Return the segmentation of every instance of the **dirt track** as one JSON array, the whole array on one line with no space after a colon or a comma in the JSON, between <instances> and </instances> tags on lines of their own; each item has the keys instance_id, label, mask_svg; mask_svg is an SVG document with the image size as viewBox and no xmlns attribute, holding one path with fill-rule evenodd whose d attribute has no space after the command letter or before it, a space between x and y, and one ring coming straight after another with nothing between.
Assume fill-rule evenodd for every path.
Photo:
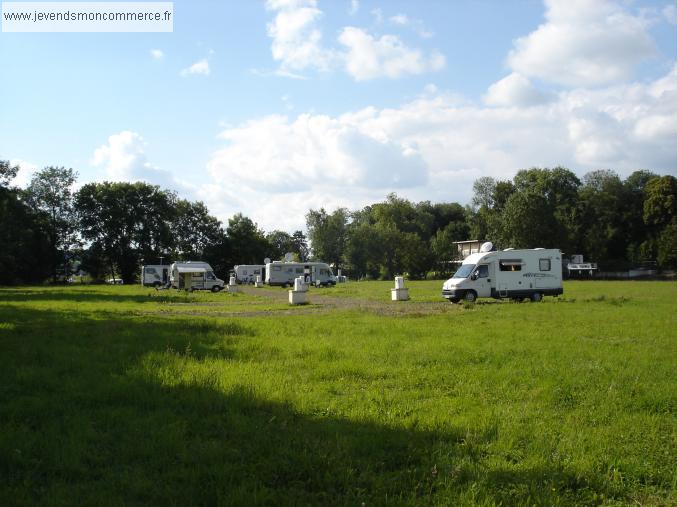
<instances>
[{"instance_id":1,"label":"dirt track","mask_svg":"<svg viewBox=\"0 0 677 507\"><path fill-rule=\"evenodd\" d=\"M410 315L425 315L443 313L453 310L453 306L446 301L434 302L412 302L378 301L346 297L337 297L317 292L317 289L311 288L309 292L309 301L313 306L296 308L290 307L288 312L293 314L308 313L321 313L336 310L354 310L368 312L383 315L403 316ZM279 302L288 302L288 290L264 287L259 289L252 286L240 286L241 291L246 294L270 299ZM269 314L277 314L281 311L270 311ZM259 312L264 315L267 312Z\"/></svg>"}]
</instances>

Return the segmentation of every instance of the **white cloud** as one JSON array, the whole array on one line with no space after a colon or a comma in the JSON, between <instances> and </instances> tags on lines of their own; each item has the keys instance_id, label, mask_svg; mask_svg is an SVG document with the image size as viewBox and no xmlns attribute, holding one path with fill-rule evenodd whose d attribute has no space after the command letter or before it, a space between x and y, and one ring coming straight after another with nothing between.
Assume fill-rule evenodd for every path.
<instances>
[{"instance_id":1,"label":"white cloud","mask_svg":"<svg viewBox=\"0 0 677 507\"><path fill-rule=\"evenodd\" d=\"M240 210L255 219L264 229L283 228L289 230L303 227L305 214L309 208L344 206L354 209L383 199L390 190L416 200L469 202L473 181L482 175L510 179L518 169L535 166L553 167L561 164L581 174L593 169L613 168L623 175L642 168L675 174L677 163L677 143L671 142L677 135L677 65L667 76L650 83L635 83L591 90L581 89L558 93L545 102L525 107L507 91L503 96L494 88L493 98L511 107L488 107L442 93L430 86L420 98L396 108L378 109L370 107L338 116L304 114L294 118L267 116L225 130L220 136L227 144L212 156L207 169L213 181L195 192L223 219ZM511 78L513 86L519 92L521 79Z\"/></svg>"},{"instance_id":2,"label":"white cloud","mask_svg":"<svg viewBox=\"0 0 677 507\"><path fill-rule=\"evenodd\" d=\"M210 70L209 61L205 58L196 62L188 67L181 70L179 74L183 77L196 74L197 75L203 75L207 76L210 74Z\"/></svg>"},{"instance_id":3,"label":"white cloud","mask_svg":"<svg viewBox=\"0 0 677 507\"><path fill-rule=\"evenodd\" d=\"M533 32L516 40L507 61L511 69L525 76L538 78L555 83L571 86L595 86L618 82L629 78L638 64L655 54L655 46L647 31L648 22L642 16L634 16L621 6L609 0L546 0L546 21Z\"/></svg>"},{"instance_id":4,"label":"white cloud","mask_svg":"<svg viewBox=\"0 0 677 507\"><path fill-rule=\"evenodd\" d=\"M26 188L29 184L33 176L38 169L36 165L21 159L11 159L10 162L10 166L19 166L19 170L16 176L10 183L10 185L22 188Z\"/></svg>"},{"instance_id":5,"label":"white cloud","mask_svg":"<svg viewBox=\"0 0 677 507\"><path fill-rule=\"evenodd\" d=\"M316 6L316 0L268 0L266 4L267 9L276 12L274 20L267 25L267 33L273 40L271 47L273 58L280 63L281 71L294 73L309 68L315 68L321 70L328 70L333 56L331 52L324 49L321 44L322 32L314 25L323 14Z\"/></svg>"},{"instance_id":6,"label":"white cloud","mask_svg":"<svg viewBox=\"0 0 677 507\"><path fill-rule=\"evenodd\" d=\"M384 137L362 131L349 121L326 116L303 114L291 122L284 116L269 116L223 132L219 136L230 144L216 153L207 167L217 184L236 180L247 187L272 192L286 193L309 190L316 185L334 187L343 185L372 188L398 188L423 184L426 180L425 166L415 148L399 143L394 143Z\"/></svg>"},{"instance_id":7,"label":"white cloud","mask_svg":"<svg viewBox=\"0 0 677 507\"><path fill-rule=\"evenodd\" d=\"M428 57L424 56L421 51L409 48L397 37L392 35L385 35L377 39L359 28L351 27L345 27L339 37L339 42L347 48L345 59L346 71L359 81L382 77L397 78L406 74L419 74L442 69L445 65L445 57L440 53L435 51Z\"/></svg>"},{"instance_id":8,"label":"white cloud","mask_svg":"<svg viewBox=\"0 0 677 507\"><path fill-rule=\"evenodd\" d=\"M390 20L392 23L404 26L408 25L410 21L408 17L404 14L398 14L396 15L391 17Z\"/></svg>"},{"instance_id":9,"label":"white cloud","mask_svg":"<svg viewBox=\"0 0 677 507\"><path fill-rule=\"evenodd\" d=\"M139 134L131 131L123 131L109 137L108 142L95 150L91 162L93 166L101 168L105 171L107 179L114 181L137 181L141 180L166 186L170 185L173 179L170 173L157 168L148 162L145 152L146 143Z\"/></svg>"},{"instance_id":10,"label":"white cloud","mask_svg":"<svg viewBox=\"0 0 677 507\"><path fill-rule=\"evenodd\" d=\"M420 37L425 38L429 38L435 35L434 33L426 29L422 21L418 19L411 19L406 15L400 13L390 18L390 22L396 25L407 27L409 27L415 31Z\"/></svg>"},{"instance_id":11,"label":"white cloud","mask_svg":"<svg viewBox=\"0 0 677 507\"><path fill-rule=\"evenodd\" d=\"M383 22L383 14L382 9L378 8L373 8L370 12L374 18L375 24L379 24Z\"/></svg>"},{"instance_id":12,"label":"white cloud","mask_svg":"<svg viewBox=\"0 0 677 507\"><path fill-rule=\"evenodd\" d=\"M164 53L162 50L158 49L151 49L150 52L151 57L156 60L160 60L164 58Z\"/></svg>"},{"instance_id":13,"label":"white cloud","mask_svg":"<svg viewBox=\"0 0 677 507\"><path fill-rule=\"evenodd\" d=\"M491 85L487 93L484 97L484 102L488 105L506 107L527 107L542 104L548 101L549 97L536 89L528 79L520 74L513 73L508 76Z\"/></svg>"},{"instance_id":14,"label":"white cloud","mask_svg":"<svg viewBox=\"0 0 677 507\"><path fill-rule=\"evenodd\" d=\"M384 35L377 39L363 29L352 27L343 27L337 41L346 49L324 47L322 40L322 33L318 26L318 22L324 13L317 7L316 0L268 0L266 4L267 9L275 12L275 17L267 26L267 32L272 41L271 48L273 59L280 63L277 75L298 78L303 78L298 73L307 70L328 71L341 66L358 81L382 77L397 78L407 74L418 74L442 69L445 64L444 56L436 50L426 57L421 50L409 48L396 35ZM415 21L421 25L420 32L426 37L432 35L422 28L422 22ZM379 18L383 18L380 10L372 11ZM410 20L401 14L402 20L408 24Z\"/></svg>"},{"instance_id":15,"label":"white cloud","mask_svg":"<svg viewBox=\"0 0 677 507\"><path fill-rule=\"evenodd\" d=\"M662 13L664 17L670 24L677 25L677 6L673 5L668 5L663 8Z\"/></svg>"},{"instance_id":16,"label":"white cloud","mask_svg":"<svg viewBox=\"0 0 677 507\"><path fill-rule=\"evenodd\" d=\"M351 0L349 12L350 15L355 15L359 10L359 0Z\"/></svg>"}]
</instances>

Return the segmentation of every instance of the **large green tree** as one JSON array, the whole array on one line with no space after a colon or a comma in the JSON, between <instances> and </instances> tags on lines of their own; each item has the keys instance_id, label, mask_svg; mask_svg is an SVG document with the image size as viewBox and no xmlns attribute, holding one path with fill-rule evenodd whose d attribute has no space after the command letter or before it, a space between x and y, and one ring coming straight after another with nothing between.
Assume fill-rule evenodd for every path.
<instances>
[{"instance_id":1,"label":"large green tree","mask_svg":"<svg viewBox=\"0 0 677 507\"><path fill-rule=\"evenodd\" d=\"M261 264L265 258L269 256L271 249L263 231L249 218L239 213L229 219L229 223L226 232L230 246L233 260L233 264Z\"/></svg>"},{"instance_id":2,"label":"large green tree","mask_svg":"<svg viewBox=\"0 0 677 507\"><path fill-rule=\"evenodd\" d=\"M345 208L339 208L330 214L322 208L319 210L310 210L306 216L306 224L314 258L332 264L337 268L341 266L346 248L349 213Z\"/></svg>"},{"instance_id":3,"label":"large green tree","mask_svg":"<svg viewBox=\"0 0 677 507\"><path fill-rule=\"evenodd\" d=\"M173 196L156 186L141 182L133 183L122 182L118 183L104 182L84 185L76 194L75 205L83 237L94 245L107 259L112 276L118 271L125 283L133 283L136 277L140 263L159 256L171 248L170 237L165 229L174 217Z\"/></svg>"},{"instance_id":4,"label":"large green tree","mask_svg":"<svg viewBox=\"0 0 677 507\"><path fill-rule=\"evenodd\" d=\"M50 244L48 240L48 226L47 217L39 211L27 205L22 198L22 194L17 188L10 188L11 182L18 172L18 166L12 165L7 161L0 161L0 246L0 285L8 285L24 283L36 283L43 282L52 272L51 266L53 258Z\"/></svg>"},{"instance_id":5,"label":"large green tree","mask_svg":"<svg viewBox=\"0 0 677 507\"><path fill-rule=\"evenodd\" d=\"M666 267L677 267L677 178L667 175L654 178L648 181L645 188L645 199L643 209L643 217L648 230L649 238L646 243L644 249L645 254L653 256L657 259L660 265Z\"/></svg>"},{"instance_id":6,"label":"large green tree","mask_svg":"<svg viewBox=\"0 0 677 507\"><path fill-rule=\"evenodd\" d=\"M47 232L52 254L50 265L52 273L53 281L57 280L58 272L62 274L64 281L70 274L71 249L78 245L77 223L73 207L73 186L77 179L77 174L71 168L57 167L47 167L34 174L25 192L26 200L29 206L44 213L47 220Z\"/></svg>"},{"instance_id":7,"label":"large green tree","mask_svg":"<svg viewBox=\"0 0 677 507\"><path fill-rule=\"evenodd\" d=\"M174 211L173 218L170 224L171 228L168 232L171 234L174 254L174 259L201 259L210 246L223 242L225 233L219 220L211 215L207 207L201 202L195 202L179 199L174 204Z\"/></svg>"}]
</instances>

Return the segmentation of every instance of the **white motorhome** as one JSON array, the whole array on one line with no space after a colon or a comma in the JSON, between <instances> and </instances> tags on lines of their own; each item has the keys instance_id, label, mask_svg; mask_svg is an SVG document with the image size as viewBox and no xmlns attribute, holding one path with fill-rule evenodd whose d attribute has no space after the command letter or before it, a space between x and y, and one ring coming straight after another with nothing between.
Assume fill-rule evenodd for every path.
<instances>
[{"instance_id":1,"label":"white motorhome","mask_svg":"<svg viewBox=\"0 0 677 507\"><path fill-rule=\"evenodd\" d=\"M274 261L266 265L265 274L265 283L272 286L276 286L291 287L294 283L294 279L302 276L307 284L319 286L334 286L336 283L336 278L328 264L321 262L290 262Z\"/></svg>"},{"instance_id":2,"label":"white motorhome","mask_svg":"<svg viewBox=\"0 0 677 507\"><path fill-rule=\"evenodd\" d=\"M443 284L442 296L455 304L461 300L472 302L481 297L508 298L515 300L529 299L536 302L546 295L558 296L563 293L561 252L557 249L545 249L541 248L520 250L508 249L501 251L488 251L493 247L488 242L479 253L472 254L465 258L455 275Z\"/></svg>"},{"instance_id":3,"label":"white motorhome","mask_svg":"<svg viewBox=\"0 0 677 507\"><path fill-rule=\"evenodd\" d=\"M233 272L236 278L237 283L246 284L246 283L253 284L256 280L256 276L260 274L262 282L264 278L265 265L237 265L233 267Z\"/></svg>"},{"instance_id":4,"label":"white motorhome","mask_svg":"<svg viewBox=\"0 0 677 507\"><path fill-rule=\"evenodd\" d=\"M176 262L170 265L170 282L172 287L177 289L194 290L210 290L213 292L217 292L221 290L225 287L225 282L215 276L213 269L208 263L197 261L188 261L184 262Z\"/></svg>"},{"instance_id":5,"label":"white motorhome","mask_svg":"<svg viewBox=\"0 0 677 507\"><path fill-rule=\"evenodd\" d=\"M165 285L169 282L169 275L170 265L146 265L141 267L141 284L145 286L152 286L159 287Z\"/></svg>"}]
</instances>

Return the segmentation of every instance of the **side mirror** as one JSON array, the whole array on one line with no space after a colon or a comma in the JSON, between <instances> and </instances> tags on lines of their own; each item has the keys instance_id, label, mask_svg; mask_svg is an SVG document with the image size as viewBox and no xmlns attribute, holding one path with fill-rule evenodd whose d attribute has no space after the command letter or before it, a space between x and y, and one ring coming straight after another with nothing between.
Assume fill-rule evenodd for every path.
<instances>
[{"instance_id":1,"label":"side mirror","mask_svg":"<svg viewBox=\"0 0 677 507\"><path fill-rule=\"evenodd\" d=\"M476 280L478 279L478 274L477 272L473 272L471 276L471 280L475 281Z\"/></svg>"}]
</instances>

